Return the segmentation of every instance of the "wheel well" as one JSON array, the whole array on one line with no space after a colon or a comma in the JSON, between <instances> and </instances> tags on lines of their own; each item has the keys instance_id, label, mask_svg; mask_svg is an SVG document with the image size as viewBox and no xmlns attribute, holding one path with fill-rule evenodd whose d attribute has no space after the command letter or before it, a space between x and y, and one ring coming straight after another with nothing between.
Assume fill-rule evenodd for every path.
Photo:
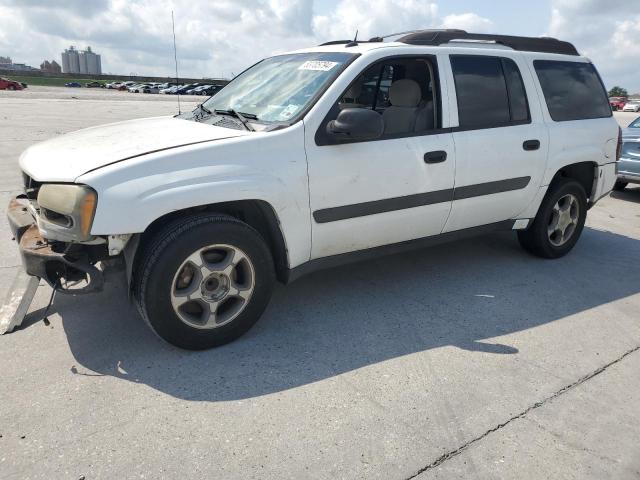
<instances>
[{"instance_id":1,"label":"wheel well","mask_svg":"<svg viewBox=\"0 0 640 480\"><path fill-rule=\"evenodd\" d=\"M285 283L288 275L288 259L285 241L276 215L272 207L266 202L259 200L243 200L241 201L225 202L201 206L172 212L157 219L148 226L140 238L140 244L145 244L147 239L154 235L163 227L174 220L190 214L207 212L216 213L222 213L238 219L246 223L258 231L267 243L272 254L278 280Z\"/></svg>"},{"instance_id":2,"label":"wheel well","mask_svg":"<svg viewBox=\"0 0 640 480\"><path fill-rule=\"evenodd\" d=\"M556 173L551 183L552 184L562 178L570 178L579 182L585 190L588 199L590 199L593 190L594 182L596 175L597 164L594 162L581 162L579 163L571 164L563 167Z\"/></svg>"}]
</instances>

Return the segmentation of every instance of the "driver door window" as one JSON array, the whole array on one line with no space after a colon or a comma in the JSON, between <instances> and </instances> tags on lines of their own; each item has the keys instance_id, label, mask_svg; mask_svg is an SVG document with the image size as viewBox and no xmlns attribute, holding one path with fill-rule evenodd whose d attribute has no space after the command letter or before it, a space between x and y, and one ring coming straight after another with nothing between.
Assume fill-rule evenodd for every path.
<instances>
[{"instance_id":1,"label":"driver door window","mask_svg":"<svg viewBox=\"0 0 640 480\"><path fill-rule=\"evenodd\" d=\"M327 117L327 122L336 118L339 112L347 108L363 108L372 110L382 115L384 123L384 133L381 139L418 135L439 128L439 101L436 82L437 68L435 62L428 58L399 58L378 63L370 67L354 80L338 101Z\"/></svg>"}]
</instances>

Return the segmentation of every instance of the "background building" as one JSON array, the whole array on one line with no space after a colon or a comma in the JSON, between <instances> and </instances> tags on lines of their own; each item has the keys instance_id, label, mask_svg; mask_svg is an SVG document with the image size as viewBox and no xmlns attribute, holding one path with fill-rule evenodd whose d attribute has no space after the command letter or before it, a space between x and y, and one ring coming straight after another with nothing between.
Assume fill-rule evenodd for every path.
<instances>
[{"instance_id":1,"label":"background building","mask_svg":"<svg viewBox=\"0 0 640 480\"><path fill-rule=\"evenodd\" d=\"M101 75L101 56L93 52L89 46L85 51L77 51L73 45L70 48L65 50L61 55L62 61L62 71L65 73L75 73Z\"/></svg>"},{"instance_id":2,"label":"background building","mask_svg":"<svg viewBox=\"0 0 640 480\"><path fill-rule=\"evenodd\" d=\"M30 66L23 63L14 63L10 57L6 57L0 56L0 69L2 70L25 71L29 71L38 70Z\"/></svg>"},{"instance_id":3,"label":"background building","mask_svg":"<svg viewBox=\"0 0 640 480\"><path fill-rule=\"evenodd\" d=\"M40 70L45 72L52 73L61 73L62 71L61 66L54 60L53 59L50 63L48 60L44 60L41 64L40 66Z\"/></svg>"}]
</instances>

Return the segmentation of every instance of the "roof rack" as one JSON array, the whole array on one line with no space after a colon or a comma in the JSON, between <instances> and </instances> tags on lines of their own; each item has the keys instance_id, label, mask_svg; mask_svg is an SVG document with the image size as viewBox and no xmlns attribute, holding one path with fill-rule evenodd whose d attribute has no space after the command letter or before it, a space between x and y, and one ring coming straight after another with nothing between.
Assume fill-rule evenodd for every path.
<instances>
[{"instance_id":1,"label":"roof rack","mask_svg":"<svg viewBox=\"0 0 640 480\"><path fill-rule=\"evenodd\" d=\"M382 39L378 40L376 37L375 39L371 39L367 41L365 40L338 40L330 41L320 44L319 46L339 45L342 44L351 44L368 43L380 42L384 41Z\"/></svg>"},{"instance_id":2,"label":"roof rack","mask_svg":"<svg viewBox=\"0 0 640 480\"><path fill-rule=\"evenodd\" d=\"M578 56L579 54L575 46L568 42L558 40L554 38L544 37L527 37L469 33L463 30L423 30L403 36L396 41L411 45L422 45L437 46L458 40L463 41L481 41L494 43L503 45L519 51L524 51L561 54ZM381 37L375 37L370 41L380 41Z\"/></svg>"}]
</instances>

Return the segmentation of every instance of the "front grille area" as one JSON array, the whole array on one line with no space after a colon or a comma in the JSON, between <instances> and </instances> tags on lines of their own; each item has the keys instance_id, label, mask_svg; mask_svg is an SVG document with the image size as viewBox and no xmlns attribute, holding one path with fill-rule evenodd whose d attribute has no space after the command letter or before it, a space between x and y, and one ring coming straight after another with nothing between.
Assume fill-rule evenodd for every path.
<instances>
[{"instance_id":1,"label":"front grille area","mask_svg":"<svg viewBox=\"0 0 640 480\"><path fill-rule=\"evenodd\" d=\"M39 190L43 183L33 180L30 176L23 172L23 180L25 193L28 198L33 200L37 199L37 195Z\"/></svg>"}]
</instances>

